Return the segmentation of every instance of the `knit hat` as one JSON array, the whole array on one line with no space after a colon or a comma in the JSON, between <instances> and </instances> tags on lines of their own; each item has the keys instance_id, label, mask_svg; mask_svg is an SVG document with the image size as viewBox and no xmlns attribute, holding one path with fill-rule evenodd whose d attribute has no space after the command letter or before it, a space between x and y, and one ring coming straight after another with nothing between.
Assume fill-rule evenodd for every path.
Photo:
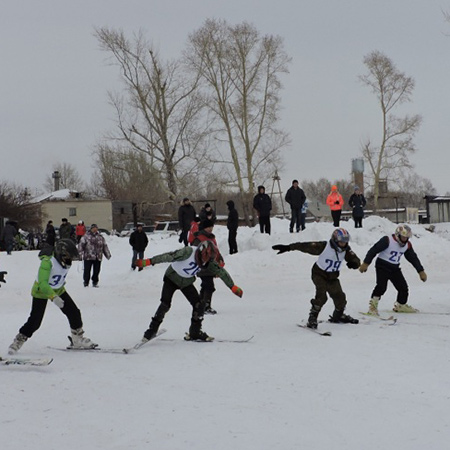
<instances>
[{"instance_id":1,"label":"knit hat","mask_svg":"<svg viewBox=\"0 0 450 450\"><path fill-rule=\"evenodd\" d=\"M336 185L332 185L331 190L333 191L337 191L338 189Z\"/></svg>"},{"instance_id":2,"label":"knit hat","mask_svg":"<svg viewBox=\"0 0 450 450\"><path fill-rule=\"evenodd\" d=\"M98 225L94 223L94 224L91 225L91 229L96 228L98 228Z\"/></svg>"},{"instance_id":3,"label":"knit hat","mask_svg":"<svg viewBox=\"0 0 450 450\"><path fill-rule=\"evenodd\" d=\"M299 183L298 180L294 179L292 182L292 184L297 183L298 184Z\"/></svg>"},{"instance_id":4,"label":"knit hat","mask_svg":"<svg viewBox=\"0 0 450 450\"><path fill-rule=\"evenodd\" d=\"M360 190L359 186L355 185L354 187L354 191Z\"/></svg>"},{"instance_id":5,"label":"knit hat","mask_svg":"<svg viewBox=\"0 0 450 450\"><path fill-rule=\"evenodd\" d=\"M212 206L208 203L206 203L205 206L205 208L211 207Z\"/></svg>"},{"instance_id":6,"label":"knit hat","mask_svg":"<svg viewBox=\"0 0 450 450\"><path fill-rule=\"evenodd\" d=\"M205 219L202 223L202 225L201 223L203 229L207 228L212 227L214 226L214 222L213 221L209 219Z\"/></svg>"},{"instance_id":7,"label":"knit hat","mask_svg":"<svg viewBox=\"0 0 450 450\"><path fill-rule=\"evenodd\" d=\"M189 201L189 199L190 198L186 197L184 198L183 199L183 203L187 201Z\"/></svg>"}]
</instances>

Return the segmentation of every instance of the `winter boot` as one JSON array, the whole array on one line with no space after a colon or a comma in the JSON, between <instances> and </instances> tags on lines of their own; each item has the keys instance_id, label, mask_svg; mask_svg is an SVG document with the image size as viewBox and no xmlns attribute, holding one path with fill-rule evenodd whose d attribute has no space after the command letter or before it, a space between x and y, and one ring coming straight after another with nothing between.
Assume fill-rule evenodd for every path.
<instances>
[{"instance_id":1,"label":"winter boot","mask_svg":"<svg viewBox=\"0 0 450 450\"><path fill-rule=\"evenodd\" d=\"M155 317L153 317L148 329L145 332L143 337L142 342L146 342L154 338L157 334L159 328L162 322L162 321Z\"/></svg>"},{"instance_id":2,"label":"winter boot","mask_svg":"<svg viewBox=\"0 0 450 450\"><path fill-rule=\"evenodd\" d=\"M407 304L401 304L395 301L393 309L394 312L403 313L415 313L419 312L419 310L414 308L411 306Z\"/></svg>"},{"instance_id":3,"label":"winter boot","mask_svg":"<svg viewBox=\"0 0 450 450\"><path fill-rule=\"evenodd\" d=\"M84 332L82 328L77 328L79 329L72 329L71 332L71 337L69 337L70 342L71 340L71 346L69 347L76 349L92 349L97 347L98 345L90 340L89 338L84 337Z\"/></svg>"},{"instance_id":4,"label":"winter boot","mask_svg":"<svg viewBox=\"0 0 450 450\"><path fill-rule=\"evenodd\" d=\"M355 319L348 315L344 314L343 309L342 311L338 310L333 311L333 315L329 317L329 322L336 323L345 323L358 324L360 320L356 319Z\"/></svg>"},{"instance_id":5,"label":"winter boot","mask_svg":"<svg viewBox=\"0 0 450 450\"><path fill-rule=\"evenodd\" d=\"M369 302L369 306L368 315L379 316L378 309L378 305L380 298L380 297L373 296Z\"/></svg>"},{"instance_id":6,"label":"winter boot","mask_svg":"<svg viewBox=\"0 0 450 450\"><path fill-rule=\"evenodd\" d=\"M212 341L214 338L211 337L201 330L202 321L197 320L193 320L192 319L191 324L189 331L190 332L185 334L185 340L190 340L195 341L193 340L202 341Z\"/></svg>"},{"instance_id":7,"label":"winter boot","mask_svg":"<svg viewBox=\"0 0 450 450\"><path fill-rule=\"evenodd\" d=\"M12 355L18 352L18 351L28 339L29 338L21 333L20 333L15 336L15 337L12 343L9 347L8 352L8 354Z\"/></svg>"},{"instance_id":8,"label":"winter boot","mask_svg":"<svg viewBox=\"0 0 450 450\"><path fill-rule=\"evenodd\" d=\"M310 311L309 318L308 317L307 327L309 328L316 329L318 326L318 316L321 309L321 308L318 307L313 305Z\"/></svg>"}]
</instances>

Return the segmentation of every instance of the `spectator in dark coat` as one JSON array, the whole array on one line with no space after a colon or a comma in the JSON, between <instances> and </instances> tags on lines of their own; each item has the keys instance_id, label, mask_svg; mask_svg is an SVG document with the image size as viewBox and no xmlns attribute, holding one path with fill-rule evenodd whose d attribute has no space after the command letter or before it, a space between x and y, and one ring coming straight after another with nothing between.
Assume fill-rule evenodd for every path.
<instances>
[{"instance_id":1,"label":"spectator in dark coat","mask_svg":"<svg viewBox=\"0 0 450 450\"><path fill-rule=\"evenodd\" d=\"M130 245L132 246L133 252L132 261L131 266L134 271L136 267L136 258L143 259L144 257L144 252L148 244L148 238L146 234L143 230L142 224L138 224L136 230L131 233L129 240ZM140 266L139 271L141 271L144 269Z\"/></svg>"},{"instance_id":2,"label":"spectator in dark coat","mask_svg":"<svg viewBox=\"0 0 450 450\"><path fill-rule=\"evenodd\" d=\"M259 220L260 229L261 233L266 233L270 235L271 228L270 219L270 212L272 208L271 198L265 193L265 186L258 186L258 194L254 197L253 204L253 208L257 211L257 215Z\"/></svg>"},{"instance_id":3,"label":"spectator in dark coat","mask_svg":"<svg viewBox=\"0 0 450 450\"><path fill-rule=\"evenodd\" d=\"M56 235L55 229L51 220L49 220L46 227L45 231L46 237L46 241L50 246L54 246L55 245Z\"/></svg>"},{"instance_id":4,"label":"spectator in dark coat","mask_svg":"<svg viewBox=\"0 0 450 450\"><path fill-rule=\"evenodd\" d=\"M182 204L179 208L178 213L179 227L180 225L181 232L179 240L180 243L183 242L185 246L188 246L188 235L191 225L192 221L194 220L197 215L195 209L190 202L189 198L185 197Z\"/></svg>"},{"instance_id":5,"label":"spectator in dark coat","mask_svg":"<svg viewBox=\"0 0 450 450\"><path fill-rule=\"evenodd\" d=\"M9 221L7 221L2 231L1 239L4 243L5 249L6 250L8 255L11 255L14 246L15 238L18 233L18 232L15 226Z\"/></svg>"},{"instance_id":6,"label":"spectator in dark coat","mask_svg":"<svg viewBox=\"0 0 450 450\"><path fill-rule=\"evenodd\" d=\"M227 222L227 227L229 231L228 237L229 251L230 255L238 252L237 241L236 239L239 220L238 212L235 208L234 201L230 200L226 203L229 211Z\"/></svg>"},{"instance_id":7,"label":"spectator in dark coat","mask_svg":"<svg viewBox=\"0 0 450 450\"><path fill-rule=\"evenodd\" d=\"M360 190L358 186L355 186L354 192L350 197L348 204L352 209L352 214L355 224L355 228L362 228L362 222L364 215L364 208L366 205L366 200Z\"/></svg>"},{"instance_id":8,"label":"spectator in dark coat","mask_svg":"<svg viewBox=\"0 0 450 450\"><path fill-rule=\"evenodd\" d=\"M217 218L216 215L215 211L214 211L209 203L206 203L201 209L200 213L199 214L200 221L199 228L200 230L204 228L203 223L205 220L209 220L215 223Z\"/></svg>"},{"instance_id":9,"label":"spectator in dark coat","mask_svg":"<svg viewBox=\"0 0 450 450\"><path fill-rule=\"evenodd\" d=\"M289 228L291 233L293 232L295 226L298 233L302 226L301 213L303 205L306 199L305 193L299 186L298 180L293 180L292 185L288 190L285 197L286 202L290 205L291 209L291 219Z\"/></svg>"},{"instance_id":10,"label":"spectator in dark coat","mask_svg":"<svg viewBox=\"0 0 450 450\"><path fill-rule=\"evenodd\" d=\"M69 221L65 218L62 219L62 224L60 225L59 234L59 238L62 239L71 239L72 237L72 226Z\"/></svg>"}]
</instances>

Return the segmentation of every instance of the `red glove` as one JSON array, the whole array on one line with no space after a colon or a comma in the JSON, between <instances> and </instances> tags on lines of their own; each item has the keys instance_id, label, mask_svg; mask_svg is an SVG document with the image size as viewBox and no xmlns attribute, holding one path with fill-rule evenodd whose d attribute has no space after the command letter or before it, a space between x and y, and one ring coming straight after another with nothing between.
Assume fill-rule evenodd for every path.
<instances>
[{"instance_id":1,"label":"red glove","mask_svg":"<svg viewBox=\"0 0 450 450\"><path fill-rule=\"evenodd\" d=\"M152 263L150 258L146 258L148 259L137 259L136 262L136 266L140 268L148 266L150 266Z\"/></svg>"},{"instance_id":2,"label":"red glove","mask_svg":"<svg viewBox=\"0 0 450 450\"><path fill-rule=\"evenodd\" d=\"M242 297L243 293L242 289L235 285L234 286L233 285L231 289L233 293L234 294L238 296L238 297Z\"/></svg>"}]
</instances>

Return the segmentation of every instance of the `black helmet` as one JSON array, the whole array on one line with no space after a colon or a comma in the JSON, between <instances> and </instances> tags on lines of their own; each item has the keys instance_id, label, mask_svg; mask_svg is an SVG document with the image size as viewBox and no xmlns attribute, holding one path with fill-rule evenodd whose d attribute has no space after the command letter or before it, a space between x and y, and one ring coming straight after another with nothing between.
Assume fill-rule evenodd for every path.
<instances>
[{"instance_id":1,"label":"black helmet","mask_svg":"<svg viewBox=\"0 0 450 450\"><path fill-rule=\"evenodd\" d=\"M56 260L60 263L62 267L66 268L71 266L72 261L74 258L78 258L78 251L74 242L70 239L59 239L55 245L54 250L54 256Z\"/></svg>"}]
</instances>

